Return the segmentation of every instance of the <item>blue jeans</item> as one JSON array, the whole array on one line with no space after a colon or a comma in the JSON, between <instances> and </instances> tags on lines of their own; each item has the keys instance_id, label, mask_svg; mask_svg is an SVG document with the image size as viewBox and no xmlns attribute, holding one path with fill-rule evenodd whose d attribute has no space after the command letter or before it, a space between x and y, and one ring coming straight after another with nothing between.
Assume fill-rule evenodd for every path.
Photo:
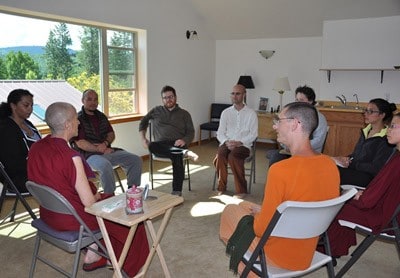
<instances>
[{"instance_id":1,"label":"blue jeans","mask_svg":"<svg viewBox=\"0 0 400 278\"><path fill-rule=\"evenodd\" d=\"M128 187L132 187L134 185L140 186L141 182L142 166L142 161L140 157L134 154L128 152L124 150L117 150L112 153L100 155L92 155L87 158L87 162L93 170L99 173L100 177L100 181L103 187L104 193L114 193L115 189L115 180L113 166L120 165L126 174L127 178Z\"/></svg>"}]
</instances>

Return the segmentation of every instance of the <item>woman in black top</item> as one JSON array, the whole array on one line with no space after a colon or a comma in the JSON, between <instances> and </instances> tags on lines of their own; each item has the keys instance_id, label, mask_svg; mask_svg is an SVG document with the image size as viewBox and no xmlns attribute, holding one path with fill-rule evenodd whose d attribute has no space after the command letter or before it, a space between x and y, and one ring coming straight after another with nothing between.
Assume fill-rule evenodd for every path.
<instances>
[{"instance_id":1,"label":"woman in black top","mask_svg":"<svg viewBox=\"0 0 400 278\"><path fill-rule=\"evenodd\" d=\"M353 152L349 156L343 157L335 157L333 158L339 166L341 184L349 184L366 187L369 183L377 174L389 158L393 151L393 147L387 141L386 135L387 131L387 126L390 122L396 109L396 105L380 98L376 98L371 100L364 111L364 118L367 126L361 130L361 134Z\"/></svg>"},{"instance_id":2,"label":"woman in black top","mask_svg":"<svg viewBox=\"0 0 400 278\"><path fill-rule=\"evenodd\" d=\"M0 160L3 164L7 173L10 177L20 192L27 192L25 185L27 178L27 158L29 149L32 144L41 138L40 133L28 119L33 111L33 95L27 90L21 89L17 89L10 92L8 96L7 101L0 104ZM4 181L4 177L0 177L0 181Z\"/></svg>"}]
</instances>

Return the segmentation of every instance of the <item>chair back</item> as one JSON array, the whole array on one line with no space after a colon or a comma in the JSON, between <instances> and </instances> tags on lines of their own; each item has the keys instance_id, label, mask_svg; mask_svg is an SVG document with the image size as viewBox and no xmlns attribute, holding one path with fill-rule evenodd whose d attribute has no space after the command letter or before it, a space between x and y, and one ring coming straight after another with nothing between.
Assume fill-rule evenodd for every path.
<instances>
[{"instance_id":1,"label":"chair back","mask_svg":"<svg viewBox=\"0 0 400 278\"><path fill-rule=\"evenodd\" d=\"M342 195L336 198L324 201L310 202L286 201L279 205L274 216L278 214L278 218L271 232L271 236L276 236L280 237L301 239L315 237L320 235L326 231L334 218L347 200L351 198L356 194L357 190L353 188L348 190L344 191Z\"/></svg>"},{"instance_id":2,"label":"chair back","mask_svg":"<svg viewBox=\"0 0 400 278\"><path fill-rule=\"evenodd\" d=\"M75 210L72 206L69 201L65 199L65 197L55 190L47 186L41 185L31 181L27 181L26 186L32 195L39 203L43 207L51 211L58 213L71 215L78 216Z\"/></svg>"},{"instance_id":3,"label":"chair back","mask_svg":"<svg viewBox=\"0 0 400 278\"><path fill-rule=\"evenodd\" d=\"M92 231L89 228L77 213L68 200L57 191L47 186L38 184L31 181L27 181L26 186L29 191L39 203L41 207L45 208L51 211L63 214L72 215L76 219L80 226L78 230L74 231L59 231L52 228L40 218L32 221L31 225L37 229L37 233L32 262L29 277L33 277L35 270L37 259L59 272L68 277L76 277L78 269L80 254L82 248L86 247L90 250L102 256L109 258L107 250L103 244L99 241L102 237L101 231ZM39 255L39 249L40 243L42 239L53 245L70 253L75 253L72 272L67 272L49 258ZM99 249L99 250L90 247L91 243L96 243Z\"/></svg>"},{"instance_id":4,"label":"chair back","mask_svg":"<svg viewBox=\"0 0 400 278\"><path fill-rule=\"evenodd\" d=\"M210 118L210 122L219 122L219 120L223 111L224 110L229 107L231 106L231 104L213 103L211 105Z\"/></svg>"},{"instance_id":5,"label":"chair back","mask_svg":"<svg viewBox=\"0 0 400 278\"><path fill-rule=\"evenodd\" d=\"M5 167L1 161L0 164L0 173L4 180L2 184L3 184L0 195L0 212L6 196L7 196L16 198L12 209L9 215L7 215L11 217L10 222L14 221L14 217L16 213L16 210L18 201L20 201L32 218L32 219L36 219L37 218L35 214L33 213L32 209L24 198L24 196L28 196L30 194L26 192L22 193L21 193L16 186L7 173L5 169Z\"/></svg>"}]
</instances>

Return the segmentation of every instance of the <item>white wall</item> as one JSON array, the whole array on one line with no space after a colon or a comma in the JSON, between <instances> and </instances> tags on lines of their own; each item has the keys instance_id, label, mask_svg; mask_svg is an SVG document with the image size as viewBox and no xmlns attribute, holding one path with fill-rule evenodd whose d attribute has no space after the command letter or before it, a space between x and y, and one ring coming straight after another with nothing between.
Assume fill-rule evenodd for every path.
<instances>
[{"instance_id":1,"label":"white wall","mask_svg":"<svg viewBox=\"0 0 400 278\"><path fill-rule=\"evenodd\" d=\"M400 65L400 16L389 17L331 21L324 22L324 26L322 52L322 68L361 69L381 68L386 69L393 69L393 66ZM330 99L336 95L343 94L354 102L354 93L357 93L360 101L367 102L373 98L380 97L396 103L400 103L400 71L384 71L383 82L381 83L380 71L331 71L331 81L329 84L325 72L321 72L321 98L326 99Z\"/></svg>"},{"instance_id":2,"label":"white wall","mask_svg":"<svg viewBox=\"0 0 400 278\"><path fill-rule=\"evenodd\" d=\"M331 83L328 83L326 72L318 69L325 68L391 68L395 65L400 65L400 16L381 18L370 18L353 20L325 21L323 37L276 39L230 40L216 41L216 78L215 101L224 102L229 102L229 94L233 85L237 82L239 76L243 74L252 75L256 88L248 90L248 103L250 107L257 109L260 96L269 97L271 106L276 107L279 103L279 95L272 90L274 78L288 75L292 91L284 93L283 104L290 102L294 99L293 92L297 86L306 84L314 88L318 99L325 100L337 100L334 96L344 94L349 101L355 101L353 95L357 92L360 102L367 102L371 99L379 97L387 99L391 102L400 103L400 71L385 71L382 84L380 80L381 71L331 71ZM270 59L266 60L259 55L258 50L275 50L276 52ZM369 52L374 54L368 56Z\"/></svg>"},{"instance_id":3,"label":"white wall","mask_svg":"<svg viewBox=\"0 0 400 278\"><path fill-rule=\"evenodd\" d=\"M323 26L322 68L393 68L394 65L400 65L400 16L394 16L390 17L357 19L329 21L325 21Z\"/></svg>"},{"instance_id":4,"label":"white wall","mask_svg":"<svg viewBox=\"0 0 400 278\"><path fill-rule=\"evenodd\" d=\"M148 55L146 60L148 83L143 88L147 89L148 99L147 103L150 108L161 103L160 92L161 88L167 84L174 86L177 91L179 104L191 113L196 128L208 119L208 109L214 97L215 83L215 41L210 38L205 29L201 18L194 11L191 5L182 0L152 1L133 0L127 1L91 0L82 1L78 0L61 1L45 0L26 1L22 0L2 0L1 5L20 9L117 25L143 29L147 31L147 43L145 47ZM121 124L115 126L117 137L115 144L139 155L148 154L143 148L139 139L138 128L138 122ZM187 29L198 31L199 40L186 40L186 33Z\"/></svg>"},{"instance_id":5,"label":"white wall","mask_svg":"<svg viewBox=\"0 0 400 278\"><path fill-rule=\"evenodd\" d=\"M251 75L254 81L255 89L249 89L247 95L247 100L248 104L251 108L258 109L258 105L259 97L269 97L270 106L276 107L279 103L279 94L272 90L275 78L279 77L288 76L292 91L286 92L283 96L283 104L294 101L294 91L298 86L306 84L314 88L318 98L319 92L320 75L319 70L321 63L321 45L322 41L321 37L310 37L308 38L268 39L238 40L221 40L216 42L216 78L215 101L220 102L230 102L229 94L232 90L232 86L238 81L240 75ZM275 54L267 60L259 54L259 50L276 50Z\"/></svg>"}]
</instances>

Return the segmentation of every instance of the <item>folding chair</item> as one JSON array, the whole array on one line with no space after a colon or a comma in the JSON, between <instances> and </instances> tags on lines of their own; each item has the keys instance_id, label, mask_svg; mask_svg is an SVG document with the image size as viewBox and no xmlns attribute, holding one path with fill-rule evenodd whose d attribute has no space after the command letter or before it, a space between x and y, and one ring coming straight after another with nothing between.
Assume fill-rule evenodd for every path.
<instances>
[{"instance_id":1,"label":"folding chair","mask_svg":"<svg viewBox=\"0 0 400 278\"><path fill-rule=\"evenodd\" d=\"M387 226L378 234L373 234L371 229L362 225L348 221L343 220L339 220L339 225L347 227L353 229L357 232L361 234L366 236L362 242L356 248L351 255L351 257L335 276L339 278L344 276L344 275L358 260L363 254L372 244L375 240L380 239L391 242L395 242L396 248L400 260L400 228L398 219L400 216L400 204L399 204L393 214L390 221Z\"/></svg>"},{"instance_id":2,"label":"folding chair","mask_svg":"<svg viewBox=\"0 0 400 278\"><path fill-rule=\"evenodd\" d=\"M37 260L41 261L57 271L68 277L76 277L78 269L81 249L86 247L102 256L108 257L106 249L99 241L102 237L101 230L91 231L74 209L68 200L55 190L47 186L37 184L31 181L27 181L26 185L31 194L34 196L41 206L51 211L74 216L80 225L79 231L58 231L52 228L39 218L32 221L31 225L37 229L37 233L29 276L29 277L33 277L35 270ZM39 255L39 248L42 239L55 246L69 253L75 253L72 272L68 272L48 259L41 255ZM98 251L88 246L95 242L102 251Z\"/></svg>"},{"instance_id":3,"label":"folding chair","mask_svg":"<svg viewBox=\"0 0 400 278\"><path fill-rule=\"evenodd\" d=\"M255 183L256 171L256 143L257 139L253 141L249 156L245 159L245 172L245 176L249 177L248 184L249 189L248 191L249 195L251 193L251 189L252 183ZM212 190L214 191L216 187L216 184L218 175L217 171L215 171L214 176L213 186ZM232 174L232 173L228 164L228 174ZM246 166L247 165L249 164L250 162L250 166Z\"/></svg>"},{"instance_id":4,"label":"folding chair","mask_svg":"<svg viewBox=\"0 0 400 278\"><path fill-rule=\"evenodd\" d=\"M209 122L203 123L200 125L199 130L199 136L198 145L202 144L201 143L202 136L201 135L201 130L205 130L209 131L209 141L211 138L211 133L212 131L216 131L218 130L220 118L222 113L226 108L231 106L233 104L231 104L212 103L211 105Z\"/></svg>"},{"instance_id":5,"label":"folding chair","mask_svg":"<svg viewBox=\"0 0 400 278\"><path fill-rule=\"evenodd\" d=\"M113 165L114 176L116 179L116 180L118 183L117 187L119 187L124 194L125 190L123 186L121 178L118 171L122 168L120 165L115 165L114 167ZM93 169L91 169L95 172L97 181L96 184L97 186L101 185L99 177L99 172Z\"/></svg>"},{"instance_id":6,"label":"folding chair","mask_svg":"<svg viewBox=\"0 0 400 278\"><path fill-rule=\"evenodd\" d=\"M154 181L161 180L173 180L172 175L173 173L169 171L165 172L166 173L172 177L160 178L155 178L154 175L155 177L154 161L164 162L169 163L172 161L168 158L161 157L157 156L149 151L149 179L151 183L151 188L154 189ZM183 156L183 160L185 171L185 175L184 180L188 180L188 188L190 192L191 190L190 167L190 158L184 157ZM149 136L151 142L153 138L152 126L150 121L148 129L149 129Z\"/></svg>"},{"instance_id":7,"label":"folding chair","mask_svg":"<svg viewBox=\"0 0 400 278\"><path fill-rule=\"evenodd\" d=\"M11 210L3 219L0 223L4 223L9 217L11 222L15 221L14 220L17 209L18 202L19 200L33 219L37 218L35 214L33 213L32 209L27 202L24 197L31 195L27 192L25 193L21 193L11 179L5 170L4 166L0 161L0 172L4 179L4 183L2 187L0 198L0 212L6 197L11 197L15 198L15 200Z\"/></svg>"},{"instance_id":8,"label":"folding chair","mask_svg":"<svg viewBox=\"0 0 400 278\"><path fill-rule=\"evenodd\" d=\"M298 271L294 271L271 266L267 266L266 258L264 252L264 247L270 236L298 239L302 239L322 236L325 249L330 255L330 247L326 232L327 229L334 218L346 201L353 197L357 191L356 189L351 189L343 192L341 196L330 200L313 202L286 201L278 206L274 215L253 252L247 251L242 259L246 266L240 277L246 277L252 271L261 277L298 277L309 273L323 266L326 266L329 277L334 277L334 270L331 256L315 251L310 267L304 270Z\"/></svg>"}]
</instances>

